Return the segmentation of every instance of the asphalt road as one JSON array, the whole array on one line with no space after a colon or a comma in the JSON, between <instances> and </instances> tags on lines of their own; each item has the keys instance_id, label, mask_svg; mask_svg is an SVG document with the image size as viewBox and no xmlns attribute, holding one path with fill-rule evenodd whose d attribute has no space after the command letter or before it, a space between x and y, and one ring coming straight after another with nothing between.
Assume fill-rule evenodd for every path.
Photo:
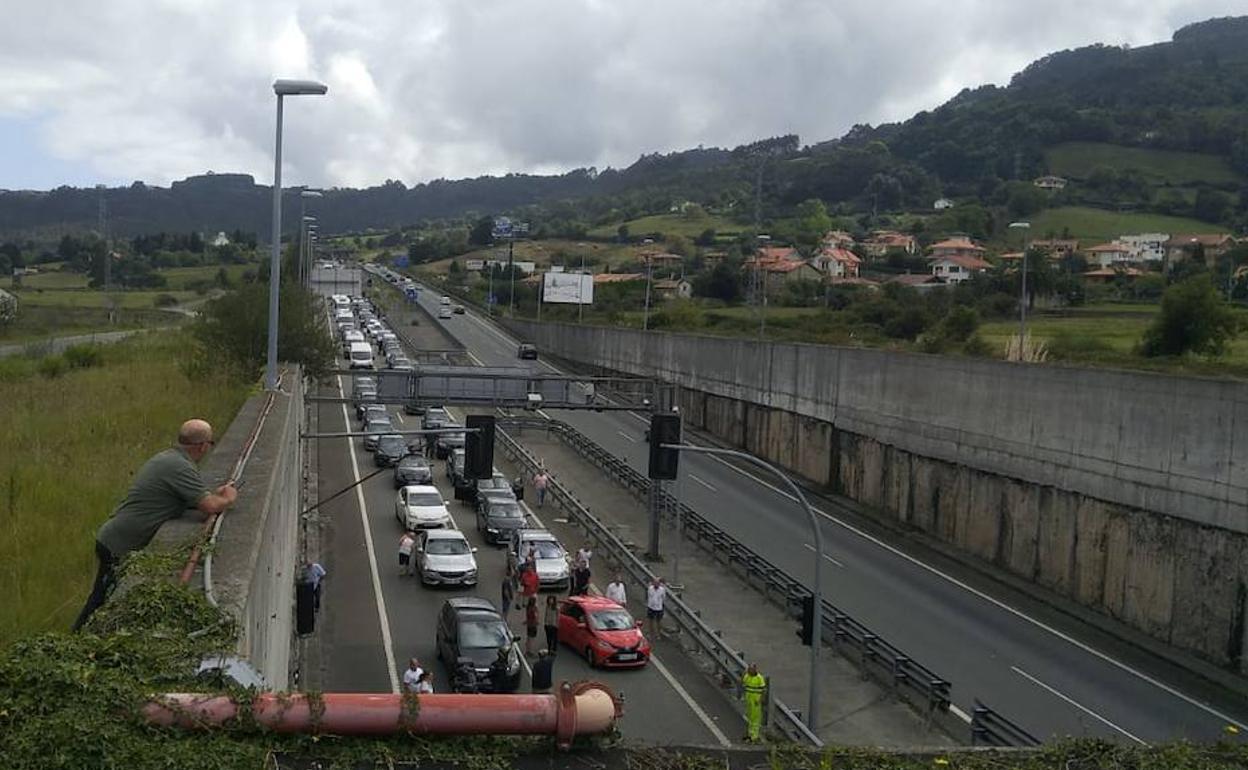
<instances>
[{"instance_id":1,"label":"asphalt road","mask_svg":"<svg viewBox=\"0 0 1248 770\"><path fill-rule=\"evenodd\" d=\"M435 691L448 691L449 683L446 667L436 660L434 623L444 601L451 596L478 595L498 604L505 563L504 550L486 544L476 531L471 508L454 500L443 461L433 460L434 478L457 525L478 550L479 584L474 588L422 587L417 578L398 575L397 545L402 529L394 513L396 492L391 471L385 470L322 507L322 516L334 522L325 546L329 576L325 583L321 630L325 664L324 686L327 691L362 692L394 691L412 655L434 672ZM733 725L737 718L727 702L678 651L660 642L655 649L660 662L638 670L611 671L593 670L567 647L560 649L555 668L556 680L597 679L625 695L625 718L619 723L623 739L649 743L720 745L725 734L736 738L735 729L718 725ZM320 439L318 491L322 500L376 470L371 453L362 450L362 439ZM320 432L359 430L353 411L337 403L320 403L318 407ZM399 429L419 429L419 420L391 407L392 420ZM533 516L535 526L549 525L574 551L573 532ZM513 610L508 619L515 633L523 633L522 616ZM530 686L527 665L520 688L526 692ZM336 385L349 393L349 380ZM544 645L541 631L534 650Z\"/></svg>"},{"instance_id":2,"label":"asphalt road","mask_svg":"<svg viewBox=\"0 0 1248 770\"><path fill-rule=\"evenodd\" d=\"M1154 742L1180 738L1198 741L1217 740L1228 724L1248 725L1248 708L1230 696L1135 649L1114 642L1073 619L1011 596L1009 604L970 578L923 562L852 525L825 503L820 512L827 547L824 592L831 601L914 658L952 682L955 707L967 715L978 698L1039 737L1094 735L1126 742ZM735 537L798 578L809 581L813 573L810 525L795 501L765 480L709 456L682 456L679 496ZM625 412L552 411L550 415L569 423L644 473L647 462L643 417ZM518 361L515 340L471 311L441 322L481 365L535 367L556 372L547 362ZM437 293L422 289L419 302L428 310L436 313Z\"/></svg>"}]
</instances>

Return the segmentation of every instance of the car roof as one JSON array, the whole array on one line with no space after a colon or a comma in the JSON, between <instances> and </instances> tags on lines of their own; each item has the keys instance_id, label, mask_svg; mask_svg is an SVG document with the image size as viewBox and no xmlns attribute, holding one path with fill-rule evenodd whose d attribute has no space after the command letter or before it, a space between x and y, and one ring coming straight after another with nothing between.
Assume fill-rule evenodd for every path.
<instances>
[{"instance_id":1,"label":"car roof","mask_svg":"<svg viewBox=\"0 0 1248 770\"><path fill-rule=\"evenodd\" d=\"M580 605L586 610L609 609L623 609L618 603L605 597L599 596L583 595L567 596L564 601L571 603Z\"/></svg>"},{"instance_id":2,"label":"car roof","mask_svg":"<svg viewBox=\"0 0 1248 770\"><path fill-rule=\"evenodd\" d=\"M384 423L392 426L392 422L387 414L387 416L370 417L367 421L367 425L371 426L375 424L379 424Z\"/></svg>"},{"instance_id":3,"label":"car roof","mask_svg":"<svg viewBox=\"0 0 1248 770\"><path fill-rule=\"evenodd\" d=\"M467 540L462 531L455 529L442 528L438 529L430 529L424 530L426 539L452 539L461 540L466 542Z\"/></svg>"},{"instance_id":4,"label":"car roof","mask_svg":"<svg viewBox=\"0 0 1248 770\"><path fill-rule=\"evenodd\" d=\"M447 600L446 604L458 611L470 610L487 611L496 614L498 612L490 600L479 597L468 596L470 597L454 597Z\"/></svg>"},{"instance_id":5,"label":"car roof","mask_svg":"<svg viewBox=\"0 0 1248 770\"><path fill-rule=\"evenodd\" d=\"M419 465L428 466L429 464L428 460L423 456L418 454L411 454L404 456L400 462L401 465Z\"/></svg>"},{"instance_id":6,"label":"car roof","mask_svg":"<svg viewBox=\"0 0 1248 770\"><path fill-rule=\"evenodd\" d=\"M517 531L520 539L523 540L531 539L536 540L545 540L547 539L557 541L557 539L549 530L525 528Z\"/></svg>"},{"instance_id":7,"label":"car roof","mask_svg":"<svg viewBox=\"0 0 1248 770\"><path fill-rule=\"evenodd\" d=\"M413 493L437 493L440 497L440 493L436 486L430 485L408 485L402 488L410 494Z\"/></svg>"}]
</instances>

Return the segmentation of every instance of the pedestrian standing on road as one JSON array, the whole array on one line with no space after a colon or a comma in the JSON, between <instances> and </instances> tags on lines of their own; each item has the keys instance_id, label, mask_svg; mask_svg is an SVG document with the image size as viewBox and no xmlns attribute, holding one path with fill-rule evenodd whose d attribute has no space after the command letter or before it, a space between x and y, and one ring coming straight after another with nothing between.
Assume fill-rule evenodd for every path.
<instances>
[{"instance_id":1,"label":"pedestrian standing on road","mask_svg":"<svg viewBox=\"0 0 1248 770\"><path fill-rule=\"evenodd\" d=\"M505 575L500 586L501 596L500 613L505 623L508 621L508 614L511 609L511 605L514 600L515 589L511 575Z\"/></svg>"},{"instance_id":2,"label":"pedestrian standing on road","mask_svg":"<svg viewBox=\"0 0 1248 770\"><path fill-rule=\"evenodd\" d=\"M420 675L415 687L414 692L421 694L434 694L434 689L432 679L432 673L429 671L423 671Z\"/></svg>"},{"instance_id":3,"label":"pedestrian standing on road","mask_svg":"<svg viewBox=\"0 0 1248 770\"><path fill-rule=\"evenodd\" d=\"M763 716L763 704L766 687L766 680L758 671L757 664L750 663L742 679L742 685L747 725L747 732L744 739L748 742L757 743L761 741L761 731Z\"/></svg>"},{"instance_id":4,"label":"pedestrian standing on road","mask_svg":"<svg viewBox=\"0 0 1248 770\"><path fill-rule=\"evenodd\" d=\"M647 587L646 603L647 613L647 619L650 627L652 638L656 639L661 636L665 601L667 594L667 590L664 580L656 575Z\"/></svg>"},{"instance_id":5,"label":"pedestrian standing on road","mask_svg":"<svg viewBox=\"0 0 1248 770\"><path fill-rule=\"evenodd\" d=\"M309 560L307 564L307 579L311 582L312 586L314 601L314 610L319 612L321 601L321 581L328 574L323 566L317 562Z\"/></svg>"},{"instance_id":6,"label":"pedestrian standing on road","mask_svg":"<svg viewBox=\"0 0 1248 770\"><path fill-rule=\"evenodd\" d=\"M545 468L539 468L533 479L533 484L536 494L538 507L543 508L550 478Z\"/></svg>"},{"instance_id":7,"label":"pedestrian standing on road","mask_svg":"<svg viewBox=\"0 0 1248 770\"><path fill-rule=\"evenodd\" d=\"M524 602L535 601L540 587L540 579L536 568L536 564L534 560L528 560L521 569L520 578L521 592Z\"/></svg>"},{"instance_id":8,"label":"pedestrian standing on road","mask_svg":"<svg viewBox=\"0 0 1248 770\"><path fill-rule=\"evenodd\" d=\"M548 595L546 599L543 617L546 642L547 649L552 656L556 654L558 642L558 601L554 595Z\"/></svg>"},{"instance_id":9,"label":"pedestrian standing on road","mask_svg":"<svg viewBox=\"0 0 1248 770\"><path fill-rule=\"evenodd\" d=\"M553 679L553 666L555 658L552 650L543 649L539 653L539 659L533 664L531 678L532 692L536 694L543 694L551 692Z\"/></svg>"},{"instance_id":10,"label":"pedestrian standing on road","mask_svg":"<svg viewBox=\"0 0 1248 770\"><path fill-rule=\"evenodd\" d=\"M399 573L400 576L408 575L412 574L411 565L411 556L415 546L416 540L414 532L407 529L400 538L398 547Z\"/></svg>"},{"instance_id":11,"label":"pedestrian standing on road","mask_svg":"<svg viewBox=\"0 0 1248 770\"><path fill-rule=\"evenodd\" d=\"M627 607L627 599L625 586L621 575L617 574L611 582L607 585L605 593L606 597L623 607Z\"/></svg>"},{"instance_id":12,"label":"pedestrian standing on road","mask_svg":"<svg viewBox=\"0 0 1248 770\"><path fill-rule=\"evenodd\" d=\"M531 657L533 653L532 646L537 635L538 625L538 609L535 597L531 597L526 601L525 614L526 635L525 648L525 652L526 656Z\"/></svg>"},{"instance_id":13,"label":"pedestrian standing on road","mask_svg":"<svg viewBox=\"0 0 1248 770\"><path fill-rule=\"evenodd\" d=\"M412 657L409 661L409 667L404 673L402 679L403 683L403 687L406 692L418 692L417 687L421 678L425 673L416 657Z\"/></svg>"},{"instance_id":14,"label":"pedestrian standing on road","mask_svg":"<svg viewBox=\"0 0 1248 770\"><path fill-rule=\"evenodd\" d=\"M587 541L576 553L576 563L585 566L587 569L590 565L590 561L592 557L592 550L590 545Z\"/></svg>"},{"instance_id":15,"label":"pedestrian standing on road","mask_svg":"<svg viewBox=\"0 0 1248 770\"><path fill-rule=\"evenodd\" d=\"M581 562L577 562L573 569L570 584L570 595L585 595L588 591L589 584L591 579L591 573L587 565Z\"/></svg>"},{"instance_id":16,"label":"pedestrian standing on road","mask_svg":"<svg viewBox=\"0 0 1248 770\"><path fill-rule=\"evenodd\" d=\"M179 430L175 445L153 456L138 471L125 498L97 532L95 544L97 571L91 592L71 629L78 631L104 602L115 586L116 569L128 554L146 547L163 523L182 516L189 507L207 515L221 514L236 500L237 492L232 479L213 491L208 489L196 465L215 445L212 428L205 420L193 419L183 423Z\"/></svg>"}]
</instances>

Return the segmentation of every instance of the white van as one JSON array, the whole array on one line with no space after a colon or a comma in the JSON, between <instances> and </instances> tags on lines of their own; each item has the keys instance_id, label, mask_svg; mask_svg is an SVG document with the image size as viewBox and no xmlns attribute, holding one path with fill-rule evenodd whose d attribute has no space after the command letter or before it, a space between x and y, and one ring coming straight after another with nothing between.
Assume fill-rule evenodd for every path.
<instances>
[{"instance_id":1,"label":"white van","mask_svg":"<svg viewBox=\"0 0 1248 770\"><path fill-rule=\"evenodd\" d=\"M372 346L366 342L354 342L350 344L349 355L349 368L354 369L360 368L365 369L374 369Z\"/></svg>"},{"instance_id":2,"label":"white van","mask_svg":"<svg viewBox=\"0 0 1248 770\"><path fill-rule=\"evenodd\" d=\"M336 308L349 308L350 304L350 298L346 295L336 294L331 297L333 303Z\"/></svg>"},{"instance_id":3,"label":"white van","mask_svg":"<svg viewBox=\"0 0 1248 770\"><path fill-rule=\"evenodd\" d=\"M367 344L365 340L364 336L361 332L354 330L349 330L343 332L343 356L349 360L353 344L362 343Z\"/></svg>"}]
</instances>

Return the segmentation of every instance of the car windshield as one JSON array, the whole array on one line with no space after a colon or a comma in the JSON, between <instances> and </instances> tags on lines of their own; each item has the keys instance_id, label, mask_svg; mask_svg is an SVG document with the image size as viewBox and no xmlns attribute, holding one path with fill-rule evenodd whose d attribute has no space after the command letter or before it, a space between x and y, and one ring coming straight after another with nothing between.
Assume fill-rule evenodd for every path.
<instances>
[{"instance_id":1,"label":"car windshield","mask_svg":"<svg viewBox=\"0 0 1248 770\"><path fill-rule=\"evenodd\" d=\"M636 627L633 619L627 612L621 609L609 609L593 612L590 616L590 625L597 630L610 631L626 630Z\"/></svg>"},{"instance_id":2,"label":"car windshield","mask_svg":"<svg viewBox=\"0 0 1248 770\"><path fill-rule=\"evenodd\" d=\"M461 649L497 649L509 645L511 641L511 635L506 625L499 620L491 619L481 619L479 620L467 620L460 623L459 630L459 640Z\"/></svg>"},{"instance_id":3,"label":"car windshield","mask_svg":"<svg viewBox=\"0 0 1248 770\"><path fill-rule=\"evenodd\" d=\"M440 436L441 439L445 445L456 446L462 446L466 443L464 434L460 433L453 434L444 434Z\"/></svg>"},{"instance_id":4,"label":"car windshield","mask_svg":"<svg viewBox=\"0 0 1248 770\"><path fill-rule=\"evenodd\" d=\"M375 432L391 430L392 429L392 425L389 419L369 419L367 426L367 432Z\"/></svg>"},{"instance_id":5,"label":"car windshield","mask_svg":"<svg viewBox=\"0 0 1248 770\"><path fill-rule=\"evenodd\" d=\"M522 545L526 554L531 546L538 559L558 559L564 557L563 549L555 541L527 541Z\"/></svg>"},{"instance_id":6,"label":"car windshield","mask_svg":"<svg viewBox=\"0 0 1248 770\"><path fill-rule=\"evenodd\" d=\"M523 514L518 504L511 502L503 502L499 503L491 503L489 507L489 514L491 517L504 518L521 518Z\"/></svg>"},{"instance_id":7,"label":"car windshield","mask_svg":"<svg viewBox=\"0 0 1248 770\"><path fill-rule=\"evenodd\" d=\"M433 555L462 555L470 553L470 548L465 540L458 538L436 538L428 541L425 547L425 553Z\"/></svg>"},{"instance_id":8,"label":"car windshield","mask_svg":"<svg viewBox=\"0 0 1248 770\"><path fill-rule=\"evenodd\" d=\"M411 455L404 458L400 463L400 468L407 470L423 470L428 468L428 463L425 459L415 455Z\"/></svg>"},{"instance_id":9,"label":"car windshield","mask_svg":"<svg viewBox=\"0 0 1248 770\"><path fill-rule=\"evenodd\" d=\"M484 490L493 489L510 490L510 484L506 479L498 477L493 477L489 479L480 480L478 483L478 490Z\"/></svg>"},{"instance_id":10,"label":"car windshield","mask_svg":"<svg viewBox=\"0 0 1248 770\"><path fill-rule=\"evenodd\" d=\"M436 492L409 493L407 500L409 506L418 507L431 507L443 505L443 501L440 495Z\"/></svg>"},{"instance_id":11,"label":"car windshield","mask_svg":"<svg viewBox=\"0 0 1248 770\"><path fill-rule=\"evenodd\" d=\"M384 436L379 439L378 447L381 451L394 453L406 451L406 444L400 436Z\"/></svg>"}]
</instances>

